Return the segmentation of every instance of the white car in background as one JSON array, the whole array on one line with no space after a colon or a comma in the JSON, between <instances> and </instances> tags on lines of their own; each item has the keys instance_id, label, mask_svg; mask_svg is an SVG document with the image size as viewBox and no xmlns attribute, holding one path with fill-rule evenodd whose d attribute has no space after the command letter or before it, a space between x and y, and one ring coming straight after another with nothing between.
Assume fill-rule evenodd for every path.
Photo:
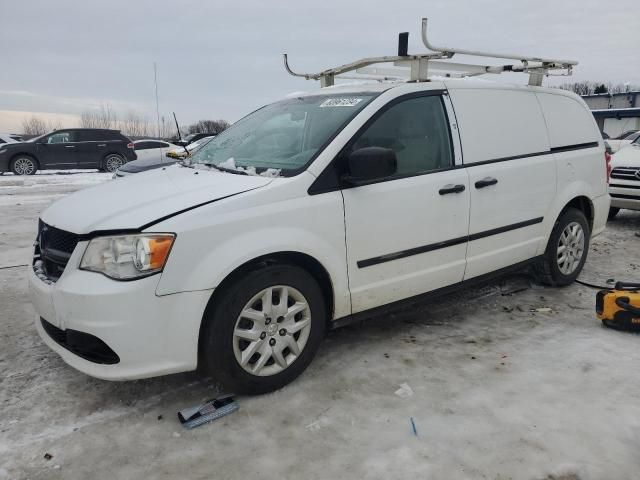
<instances>
[{"instance_id":1,"label":"white car in background","mask_svg":"<svg viewBox=\"0 0 640 480\"><path fill-rule=\"evenodd\" d=\"M161 159L165 157L166 153L170 150L177 148L177 146L171 143L160 140L152 139L145 139L139 140L133 142L136 155L138 160Z\"/></svg>"},{"instance_id":2,"label":"white car in background","mask_svg":"<svg viewBox=\"0 0 640 480\"><path fill-rule=\"evenodd\" d=\"M640 135L628 146L612 156L611 165L612 169L609 190L611 198L611 205L609 213L609 219L614 218L618 213L620 209L640 210Z\"/></svg>"},{"instance_id":3,"label":"white car in background","mask_svg":"<svg viewBox=\"0 0 640 480\"><path fill-rule=\"evenodd\" d=\"M635 132L629 133L621 138L619 137L612 139L607 139L607 143L609 144L611 148L613 153L614 153L632 144L636 139L640 137L640 131L633 131Z\"/></svg>"},{"instance_id":4,"label":"white car in background","mask_svg":"<svg viewBox=\"0 0 640 480\"><path fill-rule=\"evenodd\" d=\"M0 145L2 145L8 143L14 143L23 141L22 137L21 136L16 134L0 133Z\"/></svg>"}]
</instances>

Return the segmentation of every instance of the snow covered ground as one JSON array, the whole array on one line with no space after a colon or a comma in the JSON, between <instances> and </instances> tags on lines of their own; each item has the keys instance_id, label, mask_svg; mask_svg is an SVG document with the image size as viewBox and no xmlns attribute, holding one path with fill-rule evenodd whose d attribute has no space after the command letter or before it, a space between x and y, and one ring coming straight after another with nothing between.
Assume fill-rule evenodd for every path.
<instances>
[{"instance_id":1,"label":"snow covered ground","mask_svg":"<svg viewBox=\"0 0 640 480\"><path fill-rule=\"evenodd\" d=\"M27 299L25 268L0 269L0 479L203 478L245 479L249 478L478 479L633 479L638 478L640 429L639 336L602 329L594 314L594 291L576 284L563 289L541 288L524 275L513 276L424 305L330 333L310 368L293 384L271 395L239 398L240 411L211 424L189 431L182 429L175 412L215 395L215 386L192 373L132 382L111 383L90 378L71 369L41 342L33 325L33 311ZM28 263L39 212L58 197L109 179L111 175L85 172L60 175L50 172L30 178L0 176L0 267ZM583 280L600 283L610 278L640 281L640 213L624 211L592 245Z\"/></svg>"}]
</instances>

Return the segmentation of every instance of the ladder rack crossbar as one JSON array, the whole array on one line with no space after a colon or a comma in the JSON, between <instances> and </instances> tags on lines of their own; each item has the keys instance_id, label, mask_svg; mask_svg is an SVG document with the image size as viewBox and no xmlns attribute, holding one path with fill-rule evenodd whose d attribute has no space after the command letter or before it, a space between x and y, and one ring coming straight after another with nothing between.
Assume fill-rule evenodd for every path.
<instances>
[{"instance_id":1,"label":"ladder rack crossbar","mask_svg":"<svg viewBox=\"0 0 640 480\"><path fill-rule=\"evenodd\" d=\"M428 39L427 34L428 18L422 18L421 41L430 52L420 54L372 57L365 58L349 63L315 73L301 73L293 71L289 66L287 53L283 55L285 70L293 76L300 77L310 80L320 80L322 87L333 85L335 81L335 77L349 72L371 75L375 77L407 77L413 81L427 81L430 71L444 72L445 76L475 76L489 73L498 74L505 72L521 72L530 74L529 85L541 85L543 76L556 75L572 75L572 68L579 63L573 60L556 59L515 54L495 53L454 48L433 46ZM516 60L521 63L509 65L489 65L448 62L455 54L487 58ZM370 66L382 63L391 63L399 68L392 70Z\"/></svg>"}]
</instances>

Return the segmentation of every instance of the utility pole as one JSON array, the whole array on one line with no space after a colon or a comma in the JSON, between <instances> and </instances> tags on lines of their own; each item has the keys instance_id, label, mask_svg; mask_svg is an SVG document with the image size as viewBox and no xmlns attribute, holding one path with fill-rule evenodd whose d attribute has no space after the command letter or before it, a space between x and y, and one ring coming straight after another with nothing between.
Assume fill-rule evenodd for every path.
<instances>
[{"instance_id":1,"label":"utility pole","mask_svg":"<svg viewBox=\"0 0 640 480\"><path fill-rule=\"evenodd\" d=\"M160 121L159 108L158 91L157 70L157 66L156 62L153 63L154 69L155 93L156 106L157 122L157 137L160 138Z\"/></svg>"}]
</instances>

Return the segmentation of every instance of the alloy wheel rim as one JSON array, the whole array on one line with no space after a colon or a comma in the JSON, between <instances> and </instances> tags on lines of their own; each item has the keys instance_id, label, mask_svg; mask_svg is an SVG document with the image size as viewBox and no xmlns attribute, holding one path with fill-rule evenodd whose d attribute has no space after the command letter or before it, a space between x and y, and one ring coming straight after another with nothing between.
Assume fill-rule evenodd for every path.
<instances>
[{"instance_id":1,"label":"alloy wheel rim","mask_svg":"<svg viewBox=\"0 0 640 480\"><path fill-rule=\"evenodd\" d=\"M31 174L34 170L35 166L31 160L23 157L24 158L19 158L15 161L14 168L16 172L20 175L27 175Z\"/></svg>"},{"instance_id":2,"label":"alloy wheel rim","mask_svg":"<svg viewBox=\"0 0 640 480\"><path fill-rule=\"evenodd\" d=\"M583 257L585 249L585 237L583 227L577 222L572 222L563 229L558 242L557 255L557 262L560 272L565 275L569 275L575 272L579 265Z\"/></svg>"},{"instance_id":3,"label":"alloy wheel rim","mask_svg":"<svg viewBox=\"0 0 640 480\"><path fill-rule=\"evenodd\" d=\"M236 361L248 373L258 376L271 376L282 372L300 357L307 343L311 329L311 311L306 298L296 288L280 285L266 288L253 296L241 311L235 323L233 334L233 349Z\"/></svg>"},{"instance_id":4,"label":"alloy wheel rim","mask_svg":"<svg viewBox=\"0 0 640 480\"><path fill-rule=\"evenodd\" d=\"M118 157L116 156L112 156L107 159L107 169L109 172L113 172L119 168L122 164L122 160Z\"/></svg>"}]
</instances>

